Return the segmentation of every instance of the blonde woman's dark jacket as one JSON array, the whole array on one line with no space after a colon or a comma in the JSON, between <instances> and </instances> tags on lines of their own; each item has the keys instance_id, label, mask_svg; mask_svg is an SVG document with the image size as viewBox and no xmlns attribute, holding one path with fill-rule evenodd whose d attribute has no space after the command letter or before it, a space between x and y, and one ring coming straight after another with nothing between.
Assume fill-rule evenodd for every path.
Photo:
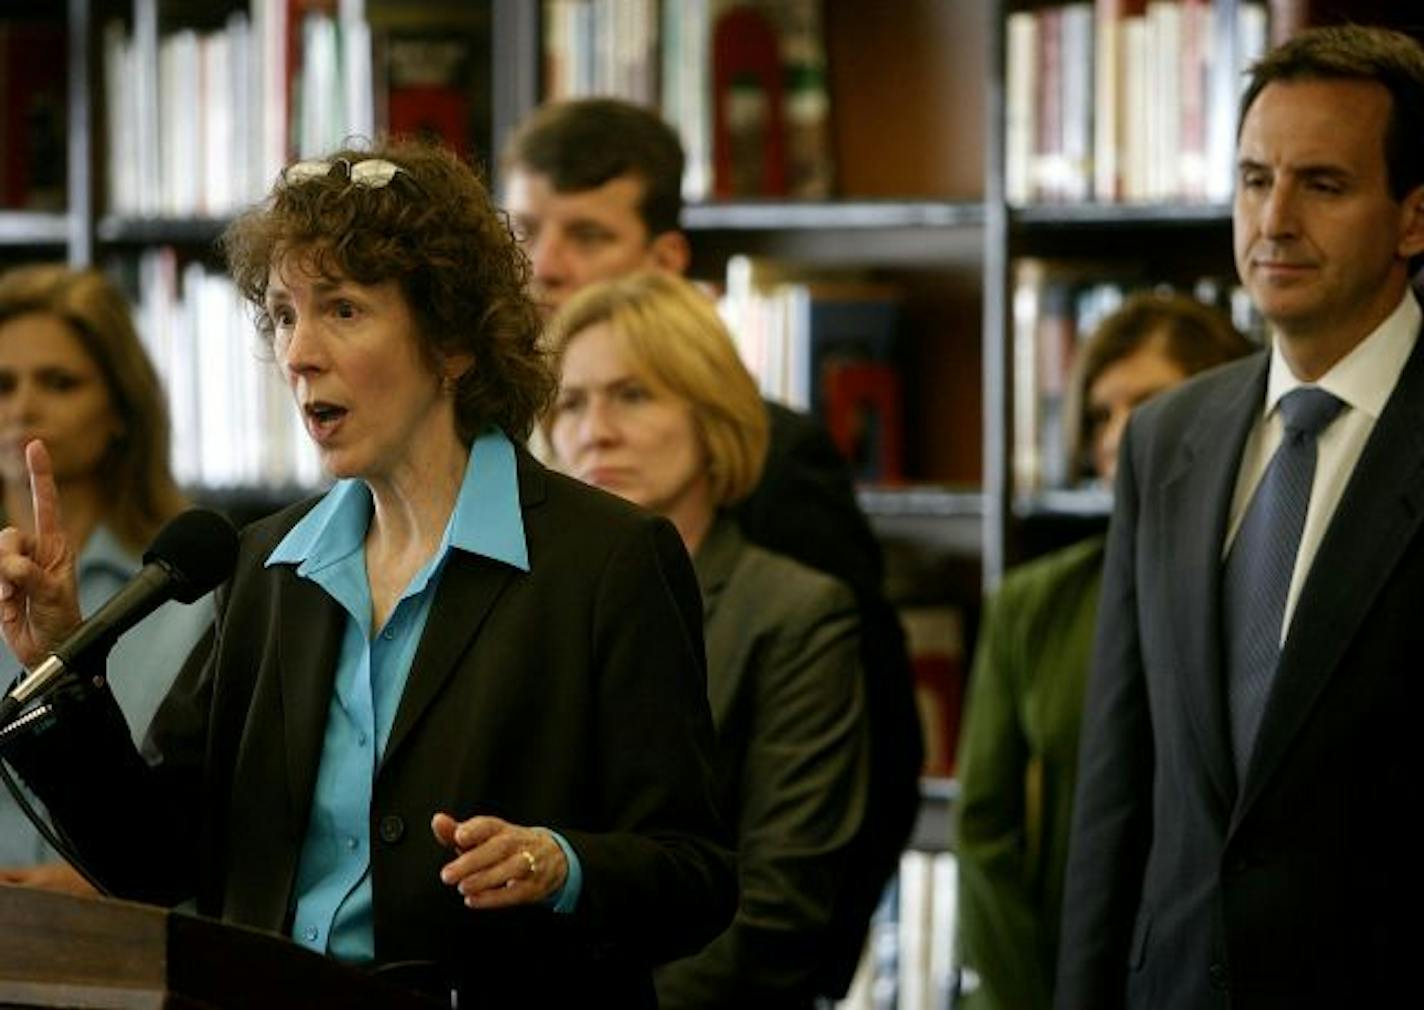
<instances>
[{"instance_id":1,"label":"blonde woman's dark jacket","mask_svg":"<svg viewBox=\"0 0 1424 1010\"><path fill-rule=\"evenodd\" d=\"M747 542L733 519L719 516L694 557L704 598L709 697L716 729L715 778L718 799L736 837L742 902L730 928L699 953L658 970L659 1004L668 1010L697 1007L808 1007L837 947L827 942L836 927L837 902L844 901L849 852L866 813L868 747L855 598L841 582Z\"/></svg>"}]
</instances>

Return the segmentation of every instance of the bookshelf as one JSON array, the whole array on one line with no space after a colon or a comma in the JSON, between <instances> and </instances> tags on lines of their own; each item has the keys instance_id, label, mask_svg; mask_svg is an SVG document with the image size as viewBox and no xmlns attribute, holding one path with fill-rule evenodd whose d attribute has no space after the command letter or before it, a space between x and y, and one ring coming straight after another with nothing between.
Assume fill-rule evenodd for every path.
<instances>
[{"instance_id":1,"label":"bookshelf","mask_svg":"<svg viewBox=\"0 0 1424 1010\"><path fill-rule=\"evenodd\" d=\"M1102 494L1068 487L1016 488L1014 301L1016 269L1026 259L1070 263L1090 273L1101 262L1131 260L1142 283L1230 274L1230 209L1219 191L1206 190L1189 201L1156 195L1134 202L1024 200L1019 166L1011 164L1011 94L1018 79L1009 66L1011 19L1068 3L1007 0L895 0L885 4L824 0L822 11L835 195L806 200L779 197L694 200L683 216L694 246L693 275L719 281L733 256L750 255L833 273L851 271L901 291L906 421L906 483L862 488L860 500L887 549L893 598L915 604L948 600L961 607L971 635L980 594L1010 565L1102 524L1110 504ZM135 212L115 208L108 169L117 147L106 125L114 95L105 83L105 26L118 21L146 60L156 63L163 39L182 28L217 30L231 14L266 9L269 0L68 0L62 5L20 0L0 12L0 24L41 23L58 35L66 54L63 206L0 207L0 264L59 255L78 265L100 263L132 279L156 258L170 257L174 269L212 262L212 245L228 218L226 212ZM543 0L282 0L302 9L309 2L334 14L364 12L377 33L445 23L456 26L475 59L461 86L476 98L469 125L479 157L488 162L514 126L545 96L541 73L546 25ZM1351 16L1364 21L1399 13L1384 3L1272 0L1259 6L1279 26ZM281 474L237 486L199 489L200 496L248 516L302 493L303 483ZM926 785L926 813L914 844L927 852L948 845L952 779ZM1215 23L1231 23L1252 0L1210 0ZM703 9L713 0L678 0L679 11ZM1237 53L1237 33L1225 31L1223 53ZM274 170L269 165L255 175L265 185Z\"/></svg>"},{"instance_id":2,"label":"bookshelf","mask_svg":"<svg viewBox=\"0 0 1424 1010\"><path fill-rule=\"evenodd\" d=\"M898 288L902 300L898 365L904 381L906 483L867 487L860 498L889 554L892 592L902 600L919 601L935 593L966 608L972 623L984 575L997 571L1000 537L991 533L992 495L984 479L989 460L984 414L986 243L992 203L988 198L990 114L984 98L991 73L993 23L998 7L987 0L949 4L925 0L902 0L890 6L828 0L820 8L830 105L830 148L836 181L834 196L805 200L776 197L690 200L682 220L693 241L692 275L714 283L724 278L731 258L746 256L834 277L849 274ZM540 6L561 34L573 3L556 0ZM692 161L709 145L682 131ZM584 58L576 53L552 61L577 67ZM704 17L714 4L688 3L680 16L700 7ZM657 102L657 94L624 93L623 97ZM679 123L671 102L664 102L665 115Z\"/></svg>"},{"instance_id":3,"label":"bookshelf","mask_svg":"<svg viewBox=\"0 0 1424 1010\"><path fill-rule=\"evenodd\" d=\"M225 419L218 404L260 398L267 422L291 413L257 350L248 313L224 285L215 242L236 210L264 193L291 150L325 149L347 138L410 123L412 102L442 102L437 128L455 128L471 156L483 162L490 152L493 102L509 108L509 75L521 67L490 41L496 17L507 33L529 4L490 0L215 0L15 0L0 11L0 148L6 168L0 179L0 267L41 258L102 267L119 280L134 300L140 330L168 383L175 434L175 471L194 498L251 519L306 493L321 482L309 450L284 427L271 428L249 410ZM180 391L193 383L170 377L190 374L217 350L234 380L186 398ZM314 130L302 107L329 110ZM226 456L233 462L214 471L207 462ZM338 87L338 101L312 100ZM261 461L269 456L287 459L274 469ZM216 330L226 335L220 347L209 338Z\"/></svg>"},{"instance_id":4,"label":"bookshelf","mask_svg":"<svg viewBox=\"0 0 1424 1010\"><path fill-rule=\"evenodd\" d=\"M947 4L926 0L897 0L893 7L824 0L821 11L836 196L809 200L772 198L693 201L683 221L693 238L695 276L718 280L732 256L744 253L829 271L858 271L900 286L905 294L904 353L899 364L913 379L906 387L907 486L876 489L864 499L877 525L896 541L910 536L976 565L983 584L1054 538L1036 533L1066 519L1069 528L1103 514L1103 496L1060 487L1027 490L1015 486L1013 312L1015 265L1027 259L1083 263L1132 257L1142 283L1229 273L1230 208L1219 199L1052 202L1023 198L1014 145L1012 34L1025 15L1075 5L986 0ZM0 26L40 25L65 53L62 206L0 206L0 264L60 255L75 263L125 264L157 247L174 247L184 259L208 260L229 212L134 212L116 206L108 168L118 149L106 125L116 98L105 85L106 26L119 21L145 59L155 60L169 35L182 29L219 30L234 12L257 18L270 0L67 0L63 6L20 0L0 15ZM511 129L544 95L542 53L551 5L531 0L427 0L415 5L383 0L282 0L284 10L325 9L335 17L363 15L378 33L405 25L456 24L479 52L464 84L487 105L472 128L479 158L488 159ZM1239 35L1223 28L1249 8L1261 11L1253 32L1345 17L1380 18L1389 6L1314 0L1212 0L1210 24L1225 52L1238 57ZM957 502L949 515L925 489L949 488ZM661 4L631 0L646 14ZM683 17L707 4L685 3ZM11 43L0 58L17 59Z\"/></svg>"}]
</instances>

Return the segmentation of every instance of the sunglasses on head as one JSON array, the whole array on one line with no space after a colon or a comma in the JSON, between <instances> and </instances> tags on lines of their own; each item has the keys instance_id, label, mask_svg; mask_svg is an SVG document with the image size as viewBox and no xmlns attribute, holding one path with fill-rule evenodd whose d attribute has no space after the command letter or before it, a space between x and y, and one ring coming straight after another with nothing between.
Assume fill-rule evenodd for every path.
<instances>
[{"instance_id":1,"label":"sunglasses on head","mask_svg":"<svg viewBox=\"0 0 1424 1010\"><path fill-rule=\"evenodd\" d=\"M346 179L352 184L372 189L380 189L389 185L398 175L403 176L419 189L413 178L405 169L391 161L379 158L369 158L353 162L345 157L328 161L312 160L293 163L282 171L283 184L292 185L322 177L334 177Z\"/></svg>"}]
</instances>

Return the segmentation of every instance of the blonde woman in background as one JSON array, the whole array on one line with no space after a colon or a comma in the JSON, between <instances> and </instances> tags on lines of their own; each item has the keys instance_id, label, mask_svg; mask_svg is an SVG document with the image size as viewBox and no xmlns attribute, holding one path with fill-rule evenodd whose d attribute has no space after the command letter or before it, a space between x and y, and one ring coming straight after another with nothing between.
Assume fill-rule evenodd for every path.
<instances>
[{"instance_id":1,"label":"blonde woman in background","mask_svg":"<svg viewBox=\"0 0 1424 1010\"><path fill-rule=\"evenodd\" d=\"M142 553L162 525L186 506L169 468L169 424L159 379L136 334L126 300L100 272L40 263L14 269L0 277L0 522L32 532L34 524L24 448L31 439L42 438L49 448L64 504L65 535L76 551L81 610L88 615L139 571ZM142 739L151 718L186 656L211 623L213 611L206 601L188 607L170 602L123 637L111 654L109 669L113 690L136 742ZM83 892L91 889L42 839L7 792L0 790L0 881ZM22 671L8 648L0 641L0 681L6 687Z\"/></svg>"},{"instance_id":2,"label":"blonde woman in background","mask_svg":"<svg viewBox=\"0 0 1424 1010\"><path fill-rule=\"evenodd\" d=\"M709 698L717 733L714 776L721 809L736 831L741 899L733 925L699 954L664 966L655 977L661 1007L810 1007L848 849L864 815L867 768L867 728L862 696L856 604L848 588L831 578L748 542L725 509L747 494L759 480L768 438L767 410L712 305L690 283L665 273L647 272L583 289L564 305L547 332L560 377L559 397L542 425L559 467L673 521L691 555L704 599Z\"/></svg>"}]
</instances>

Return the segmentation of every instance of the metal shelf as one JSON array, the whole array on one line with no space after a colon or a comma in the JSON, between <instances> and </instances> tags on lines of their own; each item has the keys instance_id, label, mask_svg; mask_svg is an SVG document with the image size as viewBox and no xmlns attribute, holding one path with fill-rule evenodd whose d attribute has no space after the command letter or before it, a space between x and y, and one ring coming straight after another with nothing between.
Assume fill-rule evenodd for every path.
<instances>
[{"instance_id":1,"label":"metal shelf","mask_svg":"<svg viewBox=\"0 0 1424 1010\"><path fill-rule=\"evenodd\" d=\"M953 816L960 792L959 782L952 778L935 778L925 777L920 780L920 810L907 847L918 851L929 852L953 851L954 845Z\"/></svg>"},{"instance_id":2,"label":"metal shelf","mask_svg":"<svg viewBox=\"0 0 1424 1010\"><path fill-rule=\"evenodd\" d=\"M857 499L863 511L874 517L982 517L984 505L982 493L978 490L927 484L899 485L868 485L857 488Z\"/></svg>"},{"instance_id":3,"label":"metal shelf","mask_svg":"<svg viewBox=\"0 0 1424 1010\"><path fill-rule=\"evenodd\" d=\"M1232 212L1230 205L1213 203L1193 204L1116 204L1085 203L1069 204L1036 205L1010 209L1011 226L1024 229L1099 227L1134 229L1146 227L1181 228L1230 226Z\"/></svg>"},{"instance_id":4,"label":"metal shelf","mask_svg":"<svg viewBox=\"0 0 1424 1010\"><path fill-rule=\"evenodd\" d=\"M1045 518L1104 518L1111 515L1113 503L1112 490L1105 488L1082 488L1046 490L1015 498L1014 511L1017 516L1024 519Z\"/></svg>"},{"instance_id":5,"label":"metal shelf","mask_svg":"<svg viewBox=\"0 0 1424 1010\"><path fill-rule=\"evenodd\" d=\"M0 210L0 246L64 245L69 239L67 215L61 213Z\"/></svg>"},{"instance_id":6,"label":"metal shelf","mask_svg":"<svg viewBox=\"0 0 1424 1010\"><path fill-rule=\"evenodd\" d=\"M756 201L702 202L688 206L683 210L682 225L690 231L730 230L808 230L915 229L970 228L983 226L984 209L981 203L964 201L870 200L819 201Z\"/></svg>"},{"instance_id":7,"label":"metal shelf","mask_svg":"<svg viewBox=\"0 0 1424 1010\"><path fill-rule=\"evenodd\" d=\"M229 222L230 218L131 218L107 215L98 222L96 233L99 240L106 243L143 245L152 244L172 244L189 246L210 245L216 242Z\"/></svg>"}]
</instances>

